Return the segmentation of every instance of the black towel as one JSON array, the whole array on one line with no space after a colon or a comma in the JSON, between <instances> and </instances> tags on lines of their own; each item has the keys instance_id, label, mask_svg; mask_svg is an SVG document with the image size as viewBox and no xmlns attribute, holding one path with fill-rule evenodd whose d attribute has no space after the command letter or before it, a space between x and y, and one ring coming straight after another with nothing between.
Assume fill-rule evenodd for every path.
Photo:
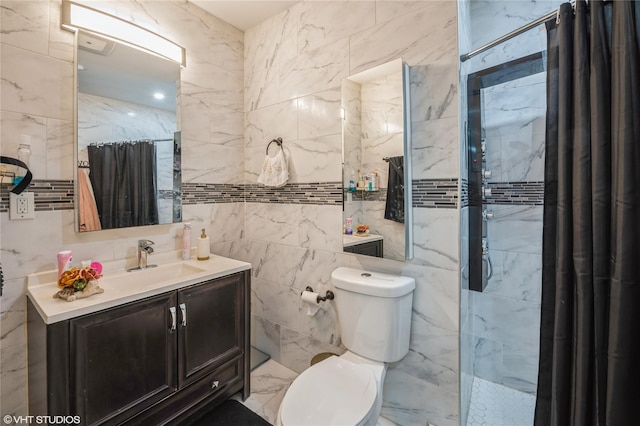
<instances>
[{"instance_id":1,"label":"black towel","mask_svg":"<svg viewBox=\"0 0 640 426\"><path fill-rule=\"evenodd\" d=\"M404 223L405 212L404 187L404 165L403 156L398 156L388 158L389 167L387 193L384 219L392 220L400 223Z\"/></svg>"}]
</instances>

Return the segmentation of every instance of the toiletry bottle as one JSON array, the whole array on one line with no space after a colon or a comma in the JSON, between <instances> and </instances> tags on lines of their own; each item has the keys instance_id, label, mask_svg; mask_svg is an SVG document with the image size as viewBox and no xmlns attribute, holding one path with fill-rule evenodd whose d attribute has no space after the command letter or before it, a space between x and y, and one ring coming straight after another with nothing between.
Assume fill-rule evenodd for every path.
<instances>
[{"instance_id":1,"label":"toiletry bottle","mask_svg":"<svg viewBox=\"0 0 640 426\"><path fill-rule=\"evenodd\" d=\"M201 231L201 235L197 241L197 260L208 260L210 256L210 248L209 237L206 235L204 227Z\"/></svg>"},{"instance_id":2,"label":"toiletry bottle","mask_svg":"<svg viewBox=\"0 0 640 426\"><path fill-rule=\"evenodd\" d=\"M351 177L349 181L349 185L348 190L351 192L355 192L356 190L355 172L352 172Z\"/></svg>"},{"instance_id":3,"label":"toiletry bottle","mask_svg":"<svg viewBox=\"0 0 640 426\"><path fill-rule=\"evenodd\" d=\"M67 251L62 251L57 254L58 274L58 280L64 271L71 269L71 263L73 259L71 250L65 250Z\"/></svg>"},{"instance_id":4,"label":"toiletry bottle","mask_svg":"<svg viewBox=\"0 0 640 426\"><path fill-rule=\"evenodd\" d=\"M376 191L379 189L378 184L378 176L377 171L373 171L371 175L372 181L372 190Z\"/></svg>"},{"instance_id":5,"label":"toiletry bottle","mask_svg":"<svg viewBox=\"0 0 640 426\"><path fill-rule=\"evenodd\" d=\"M352 218L346 218L346 225L345 234L348 235L352 235L353 232L352 227Z\"/></svg>"},{"instance_id":6,"label":"toiletry bottle","mask_svg":"<svg viewBox=\"0 0 640 426\"><path fill-rule=\"evenodd\" d=\"M182 248L183 252L183 260L190 260L191 256L191 225L188 221L184 223L183 238L183 244Z\"/></svg>"},{"instance_id":7,"label":"toiletry bottle","mask_svg":"<svg viewBox=\"0 0 640 426\"><path fill-rule=\"evenodd\" d=\"M364 178L363 174L360 173L360 170L358 170L358 176L357 189L360 190L365 190L364 182Z\"/></svg>"},{"instance_id":8,"label":"toiletry bottle","mask_svg":"<svg viewBox=\"0 0 640 426\"><path fill-rule=\"evenodd\" d=\"M29 162L31 154L30 144L31 142L31 137L28 135L21 135L21 142L18 147L17 154L18 160L19 160L26 164L27 167L29 167ZM18 167L18 171L14 179L14 185L18 185L22 180L26 174L26 170Z\"/></svg>"}]
</instances>

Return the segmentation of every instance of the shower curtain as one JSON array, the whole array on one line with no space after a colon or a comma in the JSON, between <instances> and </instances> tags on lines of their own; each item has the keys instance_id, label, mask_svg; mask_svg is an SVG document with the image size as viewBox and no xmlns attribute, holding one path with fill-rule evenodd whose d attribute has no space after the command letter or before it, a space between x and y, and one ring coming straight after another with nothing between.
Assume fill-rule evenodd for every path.
<instances>
[{"instance_id":1,"label":"shower curtain","mask_svg":"<svg viewBox=\"0 0 640 426\"><path fill-rule=\"evenodd\" d=\"M91 145L87 148L90 167L90 178L94 191L95 198L102 229L149 225L158 223L158 215L156 185L156 164L155 145L150 141L138 141L95 145Z\"/></svg>"},{"instance_id":2,"label":"shower curtain","mask_svg":"<svg viewBox=\"0 0 640 426\"><path fill-rule=\"evenodd\" d=\"M640 252L640 2L590 0L588 10L584 0L578 0L575 6L575 15L569 3L561 6L559 20L548 23L547 133L546 137L545 186L540 361L535 420L535 426L640 425Z\"/></svg>"}]
</instances>

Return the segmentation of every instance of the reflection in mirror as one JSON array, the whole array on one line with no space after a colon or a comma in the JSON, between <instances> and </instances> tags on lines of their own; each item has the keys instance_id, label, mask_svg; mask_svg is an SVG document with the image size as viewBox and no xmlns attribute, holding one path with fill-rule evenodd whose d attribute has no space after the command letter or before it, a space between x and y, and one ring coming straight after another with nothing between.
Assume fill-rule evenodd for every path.
<instances>
[{"instance_id":1,"label":"reflection in mirror","mask_svg":"<svg viewBox=\"0 0 640 426\"><path fill-rule=\"evenodd\" d=\"M407 161L410 134L407 124L408 109L406 65L399 59L352 76L342 82L343 134L343 184L344 188L343 219L343 251L397 260L411 259L410 172Z\"/></svg>"},{"instance_id":2,"label":"reflection in mirror","mask_svg":"<svg viewBox=\"0 0 640 426\"><path fill-rule=\"evenodd\" d=\"M136 226L181 222L181 182L180 135L177 129L177 87L180 77L180 65L173 62L114 41L79 31L77 58L77 160L78 228L80 232Z\"/></svg>"}]
</instances>

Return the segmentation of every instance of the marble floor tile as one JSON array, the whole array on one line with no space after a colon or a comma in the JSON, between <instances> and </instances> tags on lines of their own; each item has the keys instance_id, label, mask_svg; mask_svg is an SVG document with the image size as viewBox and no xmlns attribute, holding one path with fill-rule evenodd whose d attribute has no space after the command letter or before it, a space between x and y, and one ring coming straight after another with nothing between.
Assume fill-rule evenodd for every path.
<instances>
[{"instance_id":1,"label":"marble floor tile","mask_svg":"<svg viewBox=\"0 0 640 426\"><path fill-rule=\"evenodd\" d=\"M533 418L535 406L535 396L522 392L485 380L474 376L472 393L467 422L467 426L531 426L533 423Z\"/></svg>"},{"instance_id":2,"label":"marble floor tile","mask_svg":"<svg viewBox=\"0 0 640 426\"><path fill-rule=\"evenodd\" d=\"M251 394L249 398L243 402L246 406L257 412L270 401L281 394L280 399L284 396L284 394L293 380L297 377L297 373L272 360L269 360L251 372Z\"/></svg>"}]
</instances>

